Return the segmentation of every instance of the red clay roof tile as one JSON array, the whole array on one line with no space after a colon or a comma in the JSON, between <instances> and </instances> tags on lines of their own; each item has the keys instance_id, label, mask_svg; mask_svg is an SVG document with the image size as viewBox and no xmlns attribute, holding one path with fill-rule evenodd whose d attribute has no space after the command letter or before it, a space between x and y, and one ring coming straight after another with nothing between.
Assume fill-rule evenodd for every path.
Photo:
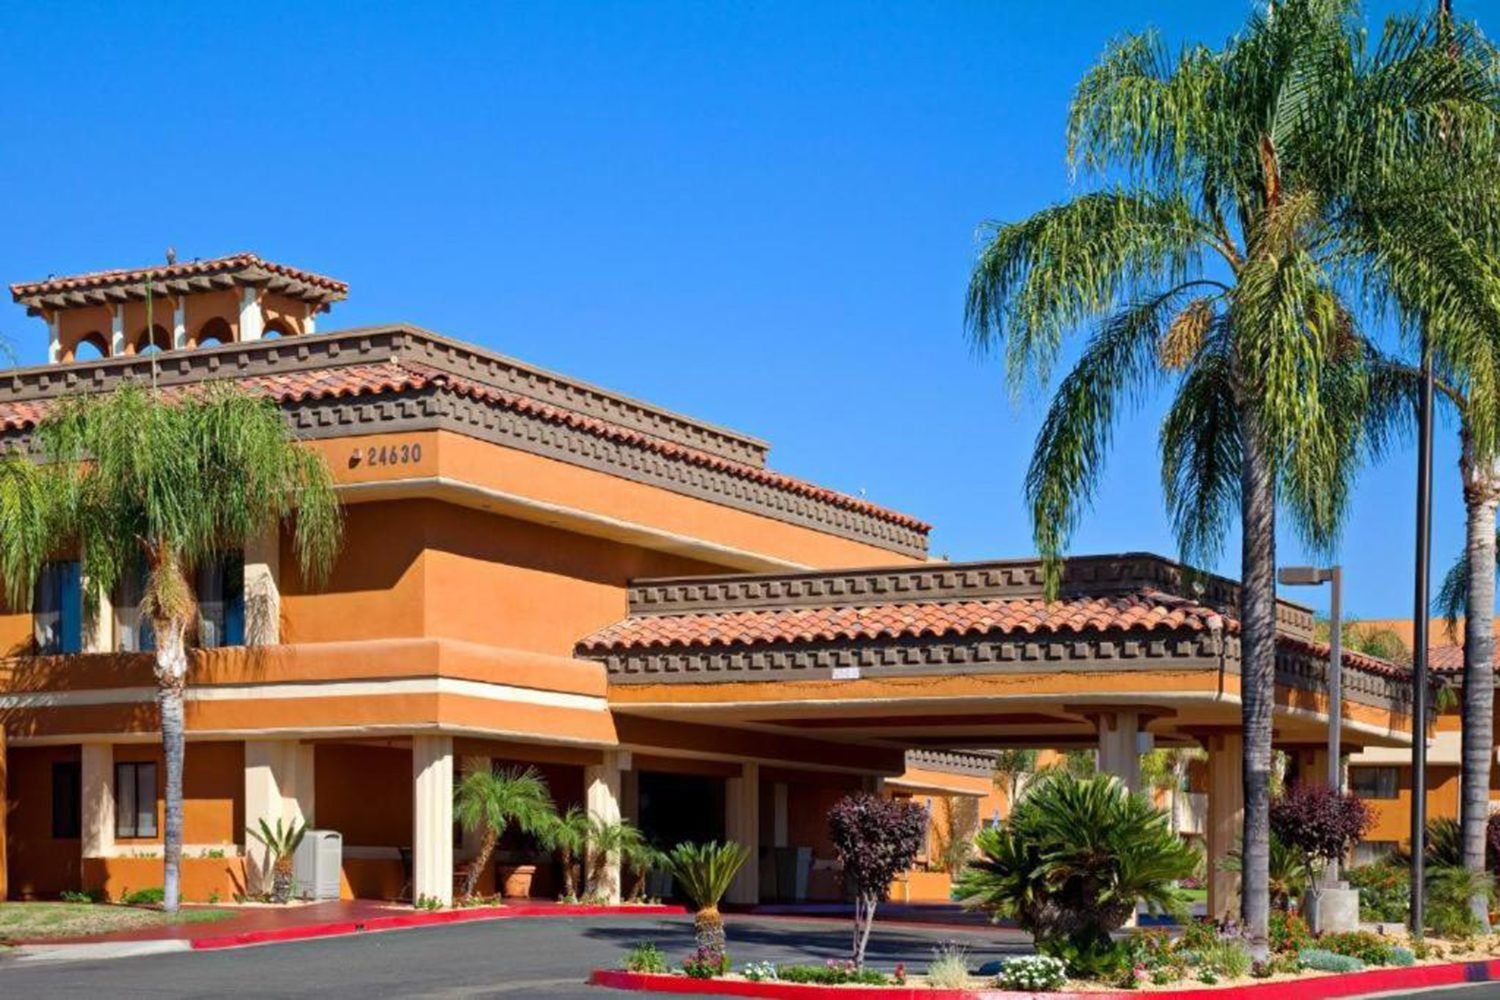
<instances>
[{"instance_id":1,"label":"red clay roof tile","mask_svg":"<svg viewBox=\"0 0 1500 1000\"><path fill-rule=\"evenodd\" d=\"M347 294L348 285L336 279L263 259L254 253L245 252L221 257L138 268L113 269L76 275L50 278L41 281L12 284L10 289L14 299L18 301L27 297L69 291L77 291L148 279L159 280L200 276L251 267L256 267L343 295Z\"/></svg>"}]
</instances>

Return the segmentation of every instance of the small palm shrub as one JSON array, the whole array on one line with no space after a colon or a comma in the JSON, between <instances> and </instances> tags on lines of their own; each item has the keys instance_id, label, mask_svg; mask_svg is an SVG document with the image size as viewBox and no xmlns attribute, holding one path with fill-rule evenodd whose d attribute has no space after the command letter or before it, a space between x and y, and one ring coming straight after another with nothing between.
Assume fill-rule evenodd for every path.
<instances>
[{"instance_id":1,"label":"small palm shrub","mask_svg":"<svg viewBox=\"0 0 1500 1000\"><path fill-rule=\"evenodd\" d=\"M489 758L477 757L468 762L454 790L454 818L464 829L480 831L481 841L477 855L470 867L461 894L463 898L471 898L501 836L512 823L527 834L543 834L555 820L555 811L545 780L533 767L495 770Z\"/></svg>"},{"instance_id":2,"label":"small palm shrub","mask_svg":"<svg viewBox=\"0 0 1500 1000\"><path fill-rule=\"evenodd\" d=\"M1269 894L1272 907L1278 910L1289 910L1292 899L1300 899L1306 890L1310 874L1309 866L1303 852L1280 838L1273 829L1269 839ZM1238 847L1231 850L1219 864L1220 870L1238 873L1242 871L1242 852Z\"/></svg>"},{"instance_id":3,"label":"small palm shrub","mask_svg":"<svg viewBox=\"0 0 1500 1000\"><path fill-rule=\"evenodd\" d=\"M650 942L643 942L630 949L623 961L624 968L629 972L662 974L667 972L667 964L665 956L655 944Z\"/></svg>"},{"instance_id":4,"label":"small palm shrub","mask_svg":"<svg viewBox=\"0 0 1500 1000\"><path fill-rule=\"evenodd\" d=\"M1013 917L1035 938L1039 952L1064 959L1074 975L1096 975L1117 967L1122 959L1109 934L1123 926L1143 900L1151 911L1185 916L1187 901L1175 883L1197 870L1198 854L1171 829L1169 816L1106 775L1082 779L1058 771L1039 777L1002 826L982 831L975 840L981 856L970 863L955 885L955 896L969 906L983 909L998 917Z\"/></svg>"},{"instance_id":5,"label":"small palm shrub","mask_svg":"<svg viewBox=\"0 0 1500 1000\"><path fill-rule=\"evenodd\" d=\"M556 851L561 869L563 882L562 893L564 900L575 901L581 894L579 872L580 863L585 855L591 824L589 813L577 806L571 806L555 818L542 833L541 838L545 845Z\"/></svg>"},{"instance_id":6,"label":"small palm shrub","mask_svg":"<svg viewBox=\"0 0 1500 1000\"><path fill-rule=\"evenodd\" d=\"M750 854L745 847L733 842L712 842L705 844L680 843L666 857L667 866L679 885L695 906L695 934L700 948L715 948L722 954L725 942L723 923L718 905Z\"/></svg>"},{"instance_id":7,"label":"small palm shrub","mask_svg":"<svg viewBox=\"0 0 1500 1000\"><path fill-rule=\"evenodd\" d=\"M1059 990L1067 981L1067 969L1061 960L1045 955L1020 956L1006 960L1002 966L997 978L998 985L1005 990L1028 992L1043 992Z\"/></svg>"},{"instance_id":8,"label":"small palm shrub","mask_svg":"<svg viewBox=\"0 0 1500 1000\"><path fill-rule=\"evenodd\" d=\"M1308 948L1299 953L1299 960L1304 967L1311 970L1336 973L1360 972L1366 968L1365 963L1358 959L1319 948Z\"/></svg>"},{"instance_id":9,"label":"small palm shrub","mask_svg":"<svg viewBox=\"0 0 1500 1000\"><path fill-rule=\"evenodd\" d=\"M271 897L275 902L284 903L290 899L293 886L294 868L294 856L307 831L307 824L294 821L287 825L280 817L273 828L265 818L260 818L258 828L249 828L246 833L266 847L272 875Z\"/></svg>"},{"instance_id":10,"label":"small palm shrub","mask_svg":"<svg viewBox=\"0 0 1500 1000\"><path fill-rule=\"evenodd\" d=\"M926 977L929 987L941 989L964 989L970 985L970 976L968 964L968 952L965 947L955 942L945 942L934 948L934 957L927 970Z\"/></svg>"},{"instance_id":11,"label":"small palm shrub","mask_svg":"<svg viewBox=\"0 0 1500 1000\"><path fill-rule=\"evenodd\" d=\"M1426 882L1427 902L1425 913L1427 929L1442 937L1464 937L1474 935L1481 930L1480 919L1471 909L1470 900L1477 896L1493 899L1494 888L1492 876L1487 873L1476 873L1460 866L1449 866L1432 869L1428 874Z\"/></svg>"}]
</instances>

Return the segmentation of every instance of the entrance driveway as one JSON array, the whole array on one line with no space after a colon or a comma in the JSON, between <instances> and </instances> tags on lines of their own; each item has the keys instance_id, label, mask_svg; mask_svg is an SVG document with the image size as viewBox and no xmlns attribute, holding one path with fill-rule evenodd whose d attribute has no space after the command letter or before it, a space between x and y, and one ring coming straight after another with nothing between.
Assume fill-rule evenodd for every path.
<instances>
[{"instance_id":1,"label":"entrance driveway","mask_svg":"<svg viewBox=\"0 0 1500 1000\"><path fill-rule=\"evenodd\" d=\"M627 948L640 941L655 941L675 962L692 949L692 923L687 917L649 918L547 918L489 921L212 952L180 953L108 961L49 964L8 964L0 958L0 993L6 1000L195 997L341 997L362 1000L389 997L453 1000L486 997L554 997L563 1000L606 1000L627 995L582 985L590 969L617 963ZM847 957L850 926L842 921L732 916L727 919L730 950L736 964L757 960L822 962ZM915 972L924 969L937 942L954 939L968 945L973 964L1029 950L1029 938L1017 932L983 928L880 927L878 922L870 946L871 964L887 970L900 960Z\"/></svg>"}]
</instances>

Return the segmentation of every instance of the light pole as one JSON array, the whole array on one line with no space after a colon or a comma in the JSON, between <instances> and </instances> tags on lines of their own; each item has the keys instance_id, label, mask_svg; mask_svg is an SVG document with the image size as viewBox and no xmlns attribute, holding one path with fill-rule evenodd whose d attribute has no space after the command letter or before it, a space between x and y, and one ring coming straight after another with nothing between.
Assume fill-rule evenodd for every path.
<instances>
[{"instance_id":1,"label":"light pole","mask_svg":"<svg viewBox=\"0 0 1500 1000\"><path fill-rule=\"evenodd\" d=\"M1341 567L1336 565L1328 568L1305 566L1282 567L1278 574L1278 581L1284 586L1304 586L1331 583L1330 618L1330 650L1327 680L1329 702L1328 765L1328 785L1337 793L1343 793L1340 743L1342 718Z\"/></svg>"}]
</instances>

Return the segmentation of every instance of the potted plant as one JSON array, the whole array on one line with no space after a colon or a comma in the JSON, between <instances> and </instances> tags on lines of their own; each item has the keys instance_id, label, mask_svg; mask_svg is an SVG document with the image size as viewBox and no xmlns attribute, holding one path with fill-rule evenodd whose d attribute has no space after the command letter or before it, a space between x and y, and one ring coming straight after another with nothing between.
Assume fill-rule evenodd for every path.
<instances>
[{"instance_id":1,"label":"potted plant","mask_svg":"<svg viewBox=\"0 0 1500 1000\"><path fill-rule=\"evenodd\" d=\"M290 900L293 887L294 871L293 865L295 852L306 835L307 825L294 820L287 826L279 817L274 827L270 826L264 818L260 818L258 828L247 828L247 834L265 846L272 879L270 894L272 901L283 904Z\"/></svg>"},{"instance_id":2,"label":"potted plant","mask_svg":"<svg viewBox=\"0 0 1500 1000\"><path fill-rule=\"evenodd\" d=\"M555 813L545 781L534 768L495 770L487 758L472 761L455 789L455 816L464 829L480 831L481 841L477 855L468 872L462 892L463 898L471 898L502 834L513 822L523 833L534 834L544 832L555 819ZM500 888L504 895L528 895L535 867L530 866L524 874L518 869L502 876ZM512 889L523 890L512 894Z\"/></svg>"}]
</instances>

